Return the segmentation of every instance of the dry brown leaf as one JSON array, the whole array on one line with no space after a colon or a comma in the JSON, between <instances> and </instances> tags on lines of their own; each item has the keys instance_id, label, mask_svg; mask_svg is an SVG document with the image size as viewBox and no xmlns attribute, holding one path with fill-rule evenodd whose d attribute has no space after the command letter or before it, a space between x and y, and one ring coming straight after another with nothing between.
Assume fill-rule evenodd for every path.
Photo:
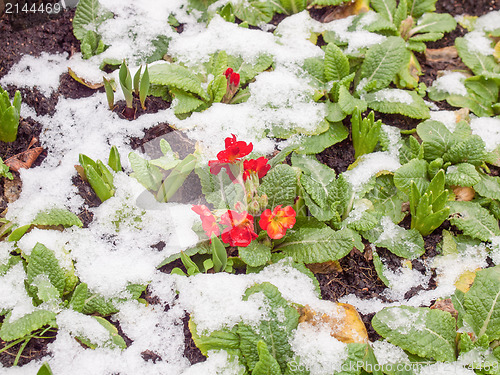
<instances>
[{"instance_id":1,"label":"dry brown leaf","mask_svg":"<svg viewBox=\"0 0 500 375\"><path fill-rule=\"evenodd\" d=\"M331 11L326 13L321 19L321 22L326 23L330 22L334 20L345 18L352 15L356 15L361 13L365 13L369 11L369 0L356 0L344 5L332 7Z\"/></svg>"},{"instance_id":2,"label":"dry brown leaf","mask_svg":"<svg viewBox=\"0 0 500 375\"><path fill-rule=\"evenodd\" d=\"M453 186L452 188L456 198L455 200L458 201L470 201L474 198L475 192L474 188L469 187Z\"/></svg>"},{"instance_id":3,"label":"dry brown leaf","mask_svg":"<svg viewBox=\"0 0 500 375\"><path fill-rule=\"evenodd\" d=\"M38 157L43 151L43 147L30 148L38 141L36 137L33 137L29 145L27 150L17 154L11 157L3 162L13 171L18 172L21 168L29 169Z\"/></svg>"},{"instance_id":4,"label":"dry brown leaf","mask_svg":"<svg viewBox=\"0 0 500 375\"><path fill-rule=\"evenodd\" d=\"M439 61L447 62L451 60L452 59L458 58L458 53L455 47L453 46L448 46L450 47L446 47L437 49L433 49L427 48L425 52L426 61L427 60L433 62L441 62Z\"/></svg>"},{"instance_id":5,"label":"dry brown leaf","mask_svg":"<svg viewBox=\"0 0 500 375\"><path fill-rule=\"evenodd\" d=\"M455 283L455 287L459 290L465 293L468 291L473 283L476 276L476 272L481 269L479 268L474 271L467 271L463 272Z\"/></svg>"},{"instance_id":6,"label":"dry brown leaf","mask_svg":"<svg viewBox=\"0 0 500 375\"><path fill-rule=\"evenodd\" d=\"M338 261L327 261L329 262L306 264L308 265L306 265L309 270L315 274L324 274L339 273L343 271L343 270Z\"/></svg>"},{"instance_id":7,"label":"dry brown leaf","mask_svg":"<svg viewBox=\"0 0 500 375\"><path fill-rule=\"evenodd\" d=\"M315 326L319 324L323 324L329 326L331 330L330 335L340 341L346 343L368 343L368 335L364 324L354 306L347 304L331 302L332 306L331 310L332 314L321 314L314 311L307 305L299 310L300 314L299 323L306 323Z\"/></svg>"},{"instance_id":8,"label":"dry brown leaf","mask_svg":"<svg viewBox=\"0 0 500 375\"><path fill-rule=\"evenodd\" d=\"M4 187L3 185L4 192L4 196L8 203L11 203L15 201L19 198L21 191L22 185L22 181L19 175L14 175L14 176L13 180L5 179L4 180Z\"/></svg>"},{"instance_id":9,"label":"dry brown leaf","mask_svg":"<svg viewBox=\"0 0 500 375\"><path fill-rule=\"evenodd\" d=\"M443 311L448 312L456 319L458 315L457 311L454 307L451 299L449 297L448 299L438 300L429 308L434 309L438 309Z\"/></svg>"}]
</instances>

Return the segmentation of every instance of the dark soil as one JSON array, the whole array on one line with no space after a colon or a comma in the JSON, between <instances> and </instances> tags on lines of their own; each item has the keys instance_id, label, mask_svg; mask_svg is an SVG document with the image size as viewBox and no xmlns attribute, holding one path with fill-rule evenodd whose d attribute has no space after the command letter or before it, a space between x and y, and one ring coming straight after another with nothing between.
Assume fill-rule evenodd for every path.
<instances>
[{"instance_id":1,"label":"dark soil","mask_svg":"<svg viewBox=\"0 0 500 375\"><path fill-rule=\"evenodd\" d=\"M37 56L42 52L55 53L66 53L70 56L79 49L79 43L73 35L71 25L74 11L66 11L60 18L22 30L14 29L5 15L0 18L0 79L25 53ZM334 301L345 295L352 293L361 298L371 298L375 297L385 300L383 293L385 286L378 278L371 260L366 252L352 251L350 255L340 260L342 272L316 275L320 284L323 298ZM59 96L76 99L92 95L95 91L76 82L67 73L61 76L59 89L48 98L42 95L37 89L31 90L13 87L6 87L12 96L17 88L21 91L23 102L34 108L38 115L53 114L58 100ZM133 148L147 154L153 158L161 156L159 149L159 138L165 138L181 158L194 151L194 144L186 136L172 128L166 122L145 131L145 136L141 139L133 138L129 141ZM439 0L436 5L437 12L447 12L453 15L466 14L480 16L492 10L500 10L500 2L496 0ZM318 160L328 165L338 173L344 172L354 160L354 152L352 142L348 139L329 148L317 155ZM29 117L21 121L17 142L10 144L0 143L0 157L5 159L25 150L33 137L38 137L43 128ZM439 70L454 69L459 65L459 60L454 58L436 61L427 58L425 54L416 54L424 73L419 79L428 86L437 76ZM88 184L75 173L73 180L85 202L79 214L86 227L92 220L92 213L87 209L99 205L100 201ZM202 202L202 196L198 178L193 172L178 194L174 197L174 201ZM47 354L46 345L55 339L32 339L21 356L20 365ZM187 324L188 314L183 320L185 336L185 354L192 364L205 359L193 342ZM422 259L436 255L436 245L441 239L441 232L443 228L449 229L449 223L445 223L442 227L424 239L426 252ZM452 46L455 38L464 35L465 30L459 27L439 41L427 44L429 49L439 49ZM379 117L384 123L394 125L402 129L413 129L417 122L400 116L384 115ZM136 105L137 111L135 115L139 116L143 113L152 113L168 107L168 103L156 98L148 97L146 112ZM331 7L320 9L311 9L310 13L315 19L322 20L332 17L337 10ZM400 266L400 259L383 249L376 249L392 269ZM0 362L5 366L12 365L19 345L0 354ZM371 341L379 337L370 325L372 315L361 316L367 327ZM146 350L142 355L145 361L155 362L163 360L155 353ZM0 185L0 213L6 206L4 183ZM421 261L417 260L412 262L413 267L418 270L422 269ZM272 24L277 25L285 17L281 15L273 19ZM118 102L115 109L119 113L123 111L124 103ZM406 299L416 294L419 288L407 292ZM44 157L43 153L33 165L39 165ZM445 103L437 103L440 107L446 109L451 108ZM405 220L401 225L405 226L409 224ZM6 345L0 341L0 349ZM435 287L432 281L428 288Z\"/></svg>"}]
</instances>

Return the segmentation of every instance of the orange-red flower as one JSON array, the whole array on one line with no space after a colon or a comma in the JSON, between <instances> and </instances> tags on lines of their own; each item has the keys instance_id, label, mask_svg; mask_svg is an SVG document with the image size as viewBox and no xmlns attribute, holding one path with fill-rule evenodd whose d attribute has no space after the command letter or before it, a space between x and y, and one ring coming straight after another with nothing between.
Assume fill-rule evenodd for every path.
<instances>
[{"instance_id":1,"label":"orange-red flower","mask_svg":"<svg viewBox=\"0 0 500 375\"><path fill-rule=\"evenodd\" d=\"M232 137L225 138L225 150L220 151L217 155L217 160L210 160L208 163L211 173L217 175L223 167L224 167L233 181L234 177L229 169L229 165L237 162L243 157L249 154L253 149L253 144L242 141L236 141L236 135L232 134Z\"/></svg>"},{"instance_id":2,"label":"orange-red flower","mask_svg":"<svg viewBox=\"0 0 500 375\"><path fill-rule=\"evenodd\" d=\"M229 84L235 86L233 87L237 87L239 85L240 81L240 75L233 70L232 68L227 68L227 69L224 74L228 80Z\"/></svg>"},{"instance_id":3,"label":"orange-red flower","mask_svg":"<svg viewBox=\"0 0 500 375\"><path fill-rule=\"evenodd\" d=\"M216 222L216 219L209 209L204 205L193 205L191 209L200 216L202 222L202 226L207 236L211 238L212 234L218 236L220 233L220 229Z\"/></svg>"},{"instance_id":4,"label":"orange-red flower","mask_svg":"<svg viewBox=\"0 0 500 375\"><path fill-rule=\"evenodd\" d=\"M245 181L249 178L251 173L256 174L259 179L265 176L271 167L268 163L268 159L264 157L260 157L257 159L244 160L244 167L243 180Z\"/></svg>"},{"instance_id":5,"label":"orange-red flower","mask_svg":"<svg viewBox=\"0 0 500 375\"><path fill-rule=\"evenodd\" d=\"M245 247L249 245L253 239L257 238L257 235L254 231L253 216L244 211L240 213L233 210L228 210L226 214L222 214L220 222L223 225L229 225L223 231L221 237L222 241L229 244L231 246L240 246Z\"/></svg>"},{"instance_id":6,"label":"orange-red flower","mask_svg":"<svg viewBox=\"0 0 500 375\"><path fill-rule=\"evenodd\" d=\"M260 227L266 231L270 238L275 239L280 239L286 234L286 230L292 228L296 221L296 212L291 206L287 206L283 209L281 205L277 205L272 212L270 209L266 209L261 215L259 222Z\"/></svg>"}]
</instances>

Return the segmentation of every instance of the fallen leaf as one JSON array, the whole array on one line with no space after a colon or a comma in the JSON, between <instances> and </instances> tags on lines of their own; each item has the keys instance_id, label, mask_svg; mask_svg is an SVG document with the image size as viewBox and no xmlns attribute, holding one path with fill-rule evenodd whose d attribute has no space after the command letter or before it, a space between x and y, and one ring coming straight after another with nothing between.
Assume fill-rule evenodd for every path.
<instances>
[{"instance_id":1,"label":"fallen leaf","mask_svg":"<svg viewBox=\"0 0 500 375\"><path fill-rule=\"evenodd\" d=\"M327 261L329 262L306 264L308 265L306 265L309 270L315 274L324 274L339 273L343 271L343 270L338 261Z\"/></svg>"},{"instance_id":2,"label":"fallen leaf","mask_svg":"<svg viewBox=\"0 0 500 375\"><path fill-rule=\"evenodd\" d=\"M8 203L11 203L15 201L19 198L21 192L22 184L21 178L17 175L14 175L14 180L4 179L4 187L3 185L4 192L4 196Z\"/></svg>"},{"instance_id":3,"label":"fallen leaf","mask_svg":"<svg viewBox=\"0 0 500 375\"><path fill-rule=\"evenodd\" d=\"M456 201L470 201L474 198L475 192L474 188L469 187L453 186L452 188L453 192L455 195Z\"/></svg>"},{"instance_id":4,"label":"fallen leaf","mask_svg":"<svg viewBox=\"0 0 500 375\"><path fill-rule=\"evenodd\" d=\"M456 319L458 315L457 311L454 307L451 299L449 298L447 299L438 300L429 308L434 309L438 309L443 311L448 312Z\"/></svg>"},{"instance_id":5,"label":"fallen leaf","mask_svg":"<svg viewBox=\"0 0 500 375\"><path fill-rule=\"evenodd\" d=\"M94 83L87 81L84 79L78 76L72 69L68 67L68 70L69 74L73 79L87 87L93 89L98 89L104 86L104 83Z\"/></svg>"},{"instance_id":6,"label":"fallen leaf","mask_svg":"<svg viewBox=\"0 0 500 375\"><path fill-rule=\"evenodd\" d=\"M330 335L340 341L346 343L368 343L368 335L364 324L354 306L348 304L329 302L331 305L331 314L319 313L311 309L311 307L307 305L299 309L300 316L299 323L306 323L315 326L319 324L330 326Z\"/></svg>"},{"instance_id":7,"label":"fallen leaf","mask_svg":"<svg viewBox=\"0 0 500 375\"><path fill-rule=\"evenodd\" d=\"M334 20L345 18L352 15L356 15L361 13L365 13L369 11L369 2L366 0L355 0L345 5L332 7L330 11L325 13L319 22L326 23L330 22Z\"/></svg>"},{"instance_id":8,"label":"fallen leaf","mask_svg":"<svg viewBox=\"0 0 500 375\"><path fill-rule=\"evenodd\" d=\"M455 283L455 287L459 290L465 293L468 291L473 283L476 276L476 272L481 269L479 268L474 271L467 271L463 272Z\"/></svg>"},{"instance_id":9,"label":"fallen leaf","mask_svg":"<svg viewBox=\"0 0 500 375\"><path fill-rule=\"evenodd\" d=\"M43 151L43 147L30 148L38 141L37 138L33 137L27 150L17 154L11 157L4 162L10 169L16 172L23 168L29 169L38 157Z\"/></svg>"},{"instance_id":10,"label":"fallen leaf","mask_svg":"<svg viewBox=\"0 0 500 375\"><path fill-rule=\"evenodd\" d=\"M427 60L433 62L437 62L444 61L446 62L452 59L458 58L458 53L455 47L453 46L450 46L446 47L437 49L433 49L427 48L425 52L426 61Z\"/></svg>"}]
</instances>

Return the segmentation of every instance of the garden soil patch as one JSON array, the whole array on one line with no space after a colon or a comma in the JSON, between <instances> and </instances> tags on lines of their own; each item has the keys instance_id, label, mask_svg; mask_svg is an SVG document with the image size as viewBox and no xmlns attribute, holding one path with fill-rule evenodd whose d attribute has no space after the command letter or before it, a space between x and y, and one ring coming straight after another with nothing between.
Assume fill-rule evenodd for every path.
<instances>
[{"instance_id":1,"label":"garden soil patch","mask_svg":"<svg viewBox=\"0 0 500 375\"><path fill-rule=\"evenodd\" d=\"M20 31L13 30L5 15L0 18L0 79L25 54L37 56L43 52L52 53L66 53L70 56L79 50L79 43L73 35L71 23L74 11L66 11L62 16L55 20ZM353 250L350 255L339 261L342 271L316 275L320 285L323 298L334 301L341 297L352 293L363 299L376 297L386 301L383 293L386 288L378 278L371 260L368 254ZM20 88L23 102L34 108L38 115L53 115L59 96L76 99L91 96L95 91L73 80L67 73L61 76L59 89L48 98L41 94L37 89L31 90ZM182 158L194 151L194 144L186 136L172 128L166 123L162 123L146 131L143 138L131 138L130 143L134 149L138 149L152 157L159 157L159 137L165 137ZM500 8L500 2L493 0L469 0L465 1L439 0L437 4L437 11L455 15L466 14L479 16ZM351 142L346 140L329 148L317 155L318 160L334 169L337 174L345 171L354 161L354 150ZM30 118L21 120L17 141L11 144L0 144L0 157L4 159L26 150L33 137L38 137L42 130L40 125ZM420 80L428 85L437 77L438 71L455 67L458 61L453 58L430 59L424 54L417 54L424 73ZM92 214L87 208L99 206L100 201L88 184L76 172L72 181L85 201L85 206L78 215L87 227L92 220ZM201 203L203 199L197 176L191 174L184 188L174 197L173 201L186 202L191 201ZM47 354L46 347L54 338L32 339L22 354L19 364L23 364ZM186 339L185 348L185 355L191 363L197 363L205 359L193 342L187 325L188 315L183 320ZM449 229L450 224L446 223L433 234L424 238L426 252L422 259L436 255L436 245L441 239L441 232L443 228ZM393 125L405 130L414 128L417 122L401 116L391 115L382 115L378 117L385 123ZM464 35L465 30L459 27L440 41L428 44L429 49L437 50L452 46L455 38ZM146 113L154 113L161 109L168 108L168 103L156 98L149 97L145 111L136 105L136 116ZM7 203L13 199L7 192L12 190L13 183L4 179L0 186L0 212L7 208ZM0 362L5 366L12 366L18 347L14 347L0 354ZM378 249L380 255L387 259L389 267L400 268L400 259L383 249ZM374 314L362 315L371 340L375 340L379 337L369 323ZM325 8L311 11L315 19L323 19L332 9ZM144 361L162 361L161 357L152 352L143 352ZM114 110L119 113L123 111L124 103L119 101ZM409 298L418 292L419 288L414 288L404 297ZM32 167L39 165L46 154L45 150ZM17 87L6 87L7 91L13 95ZM439 107L445 109L451 108L445 103L438 103ZM417 271L421 264L414 261L413 266ZM427 288L436 287L433 278ZM275 24L281 21L282 17L273 20ZM0 341L0 349L4 346L4 342ZM148 300L147 292L143 297Z\"/></svg>"}]
</instances>

